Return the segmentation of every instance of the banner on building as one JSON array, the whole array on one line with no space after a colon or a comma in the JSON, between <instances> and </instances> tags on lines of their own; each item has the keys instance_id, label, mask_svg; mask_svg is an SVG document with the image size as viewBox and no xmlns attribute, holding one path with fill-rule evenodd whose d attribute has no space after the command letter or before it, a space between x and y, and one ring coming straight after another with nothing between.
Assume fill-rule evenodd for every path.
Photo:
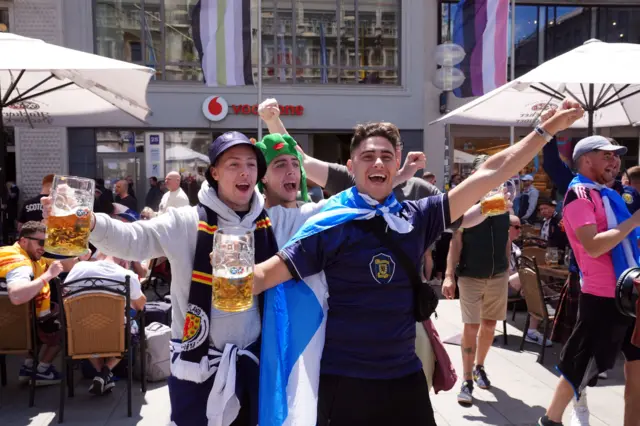
<instances>
[{"instance_id":1,"label":"banner on building","mask_svg":"<svg viewBox=\"0 0 640 426\"><path fill-rule=\"evenodd\" d=\"M146 174L147 178L155 177L160 180L164 179L165 174L164 169L165 160L164 149L164 134L161 132L145 132L145 154Z\"/></svg>"},{"instance_id":2,"label":"banner on building","mask_svg":"<svg viewBox=\"0 0 640 426\"><path fill-rule=\"evenodd\" d=\"M253 85L253 75L251 59L252 34L250 0L199 0L193 10L191 20L194 43L199 55L206 86L232 86Z\"/></svg>"},{"instance_id":3,"label":"banner on building","mask_svg":"<svg viewBox=\"0 0 640 426\"><path fill-rule=\"evenodd\" d=\"M509 15L509 0L462 0L458 4L453 23L453 42L463 47L466 53L464 60L457 66L464 74L466 78L462 86L454 91L455 95L460 98L483 95L507 83L507 66L508 46L507 39Z\"/></svg>"}]
</instances>

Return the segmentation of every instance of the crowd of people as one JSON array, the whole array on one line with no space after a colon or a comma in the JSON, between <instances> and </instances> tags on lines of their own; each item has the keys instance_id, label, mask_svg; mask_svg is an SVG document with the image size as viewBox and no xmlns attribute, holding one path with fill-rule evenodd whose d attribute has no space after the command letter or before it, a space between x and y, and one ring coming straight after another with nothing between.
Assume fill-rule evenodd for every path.
<instances>
[{"instance_id":1,"label":"crowd of people","mask_svg":"<svg viewBox=\"0 0 640 426\"><path fill-rule=\"evenodd\" d=\"M584 391L611 367L621 349L626 357L627 384L625 426L637 426L640 386L639 349L629 342L634 323L617 312L613 299L616 277L630 264L619 246L638 253L634 232L640 218L632 209L639 196L634 188L616 182L623 148L602 137L589 137L578 143L573 155L579 172L551 165L559 157L553 138L583 116L581 105L566 101L561 108L545 112L535 130L518 143L494 155L477 157L470 177L453 176L444 194L437 187L434 173L413 176L426 165L425 154L411 151L400 169L403 148L398 127L384 121L355 126L347 165L330 164L306 154L289 134L280 118L277 101L269 98L258 109L270 133L257 143L240 132L227 132L211 142L208 155L211 162L194 202L181 187L181 175L173 170L164 178L165 193L154 176L141 213L131 183L125 178L115 184L115 196L97 179L96 201L91 220L91 250L79 258L51 260L44 253L45 224L51 209L51 175L44 178L41 194L27 204L30 215L21 216L17 243L0 249L0 274L12 303L21 304L36 298L39 337L46 346L37 366L27 357L19 374L27 379L35 367L40 384L58 382L59 375L51 363L59 351L58 309L49 284L62 273L65 282L80 282L88 276L131 278L131 308L142 310L146 299L139 282L148 276L150 259L161 259L171 265L171 375L168 380L172 421L177 425L221 424L239 426L285 422L309 425L436 425L423 358L416 354L416 331L432 312L434 293L416 291L415 277L440 285L445 298L459 297L463 330L461 350L463 368L458 402L472 405L474 386L486 389L492 385L484 365L493 342L496 323L505 319L508 298L521 292L518 270L522 224L539 222L541 244L574 253L561 308L567 320L557 327L571 329L559 366L562 377L540 426L560 425L564 410L574 398L574 421L589 424ZM254 305L246 311L230 313L214 308L210 255L215 231L232 227L254 233ZM541 197L528 174L519 179L524 184L515 208L495 216L484 215L478 201L518 173L542 150L555 185L566 193L562 216L554 200ZM119 359L91 359L95 374L89 392L102 396L114 387L113 371ZM525 333L527 341L548 346L534 319ZM638 184L640 172L632 169L626 175L630 184ZM318 187L331 196L327 201Z\"/></svg>"}]
</instances>

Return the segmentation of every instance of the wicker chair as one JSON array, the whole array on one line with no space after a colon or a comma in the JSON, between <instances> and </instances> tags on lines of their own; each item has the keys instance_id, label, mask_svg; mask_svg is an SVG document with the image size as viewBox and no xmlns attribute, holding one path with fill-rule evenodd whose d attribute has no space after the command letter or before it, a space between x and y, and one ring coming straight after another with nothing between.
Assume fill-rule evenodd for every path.
<instances>
[{"instance_id":1,"label":"wicker chair","mask_svg":"<svg viewBox=\"0 0 640 426\"><path fill-rule=\"evenodd\" d=\"M64 308L64 315L60 315L63 331L63 365L58 422L62 423L64 419L65 386L70 397L74 397L73 376L73 361L82 359L116 357L126 359L128 369L127 386L127 402L128 416L132 417L132 398L131 394L133 365L131 353L132 349L131 329L129 276L124 282L103 278L87 278L66 282L58 287L59 299ZM145 356L141 360L142 380L141 391L146 392ZM144 320L140 327L141 354L145 354Z\"/></svg>"},{"instance_id":2,"label":"wicker chair","mask_svg":"<svg viewBox=\"0 0 640 426\"><path fill-rule=\"evenodd\" d=\"M3 388L7 385L6 355L11 354L33 354L34 358L34 366L29 384L29 407L33 407L35 400L35 392L37 357L37 338L35 312L35 301L21 305L15 305L11 303L6 290L6 280L0 280L0 382Z\"/></svg>"},{"instance_id":3,"label":"wicker chair","mask_svg":"<svg viewBox=\"0 0 640 426\"><path fill-rule=\"evenodd\" d=\"M550 326L553 322L556 312L554 308L547 303L550 301L557 298L557 296L547 297L544 294L536 259L523 256L520 259L518 271L522 286L522 290L527 306L527 317L520 346L520 352L524 347L526 334L529 326L531 317L534 317L543 323L543 338L538 359L539 364L544 364L544 360L546 345L546 341L550 332Z\"/></svg>"}]
</instances>

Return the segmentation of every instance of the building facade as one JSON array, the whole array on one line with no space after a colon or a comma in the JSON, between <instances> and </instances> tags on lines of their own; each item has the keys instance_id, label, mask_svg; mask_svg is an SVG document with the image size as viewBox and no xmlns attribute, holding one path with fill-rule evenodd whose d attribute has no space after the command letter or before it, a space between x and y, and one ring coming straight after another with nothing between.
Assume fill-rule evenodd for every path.
<instances>
[{"instance_id":1,"label":"building facade","mask_svg":"<svg viewBox=\"0 0 640 426\"><path fill-rule=\"evenodd\" d=\"M405 151L424 151L428 158L427 169L435 173L440 186L453 171L464 171L464 165L455 165L455 150L473 154L498 150L509 144L509 128L466 126L427 125L443 113L469 101L440 91L431 84L436 68L432 53L438 44L451 39L457 1L439 0L263 0L261 14L257 9L257 0L250 0L253 82L260 72L263 78L263 98L277 97L283 107L282 117L286 127L307 152L324 160L345 163L348 157L348 145L352 126L365 121L391 121L400 127ZM0 29L77 49L153 67L157 72L149 85L147 100L153 114L135 129L114 123L106 128L8 129L13 141L7 168L8 180L16 180L24 197L37 193L42 175L53 172L104 178L108 183L131 175L136 194L145 194L149 176L163 177L169 170L178 170L186 176L197 177L207 168L206 146L218 135L227 130L240 130L256 138L259 122L256 114L257 86L209 87L204 83L193 28L193 9L198 0L0 0ZM640 1L540 1L516 2L516 71L518 75L594 37L609 41L640 42ZM638 129L601 129L601 133L620 138L631 148L628 160L638 161ZM258 16L262 27L262 68L258 69ZM525 135L528 129L517 129L516 138Z\"/></svg>"}]
</instances>

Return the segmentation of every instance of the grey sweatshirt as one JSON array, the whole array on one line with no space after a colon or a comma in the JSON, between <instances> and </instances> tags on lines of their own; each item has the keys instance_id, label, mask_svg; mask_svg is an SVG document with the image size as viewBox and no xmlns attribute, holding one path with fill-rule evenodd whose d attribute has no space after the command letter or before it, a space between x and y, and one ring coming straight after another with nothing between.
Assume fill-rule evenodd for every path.
<instances>
[{"instance_id":1,"label":"grey sweatshirt","mask_svg":"<svg viewBox=\"0 0 640 426\"><path fill-rule=\"evenodd\" d=\"M96 214L96 223L90 240L101 252L128 260L142 261L147 259L165 256L171 264L172 274L171 292L172 296L172 339L182 339L195 253L197 236L198 215L196 207L182 207L177 209L169 208L166 213L148 221L140 221L133 223L125 223L115 220L104 214ZM229 342L241 348L246 348L259 337L261 326L256 303L249 311L234 313L225 312L212 308L210 335L211 343L220 350ZM254 221L264 207L264 199L257 189L252 199L250 212L240 220L236 213L219 200L216 191L204 182L198 195L200 202L218 213L218 227L238 226L248 230L254 230ZM322 208L325 202L317 203L309 203L295 209L276 207L267 209L279 247L283 246L308 219Z\"/></svg>"}]
</instances>

